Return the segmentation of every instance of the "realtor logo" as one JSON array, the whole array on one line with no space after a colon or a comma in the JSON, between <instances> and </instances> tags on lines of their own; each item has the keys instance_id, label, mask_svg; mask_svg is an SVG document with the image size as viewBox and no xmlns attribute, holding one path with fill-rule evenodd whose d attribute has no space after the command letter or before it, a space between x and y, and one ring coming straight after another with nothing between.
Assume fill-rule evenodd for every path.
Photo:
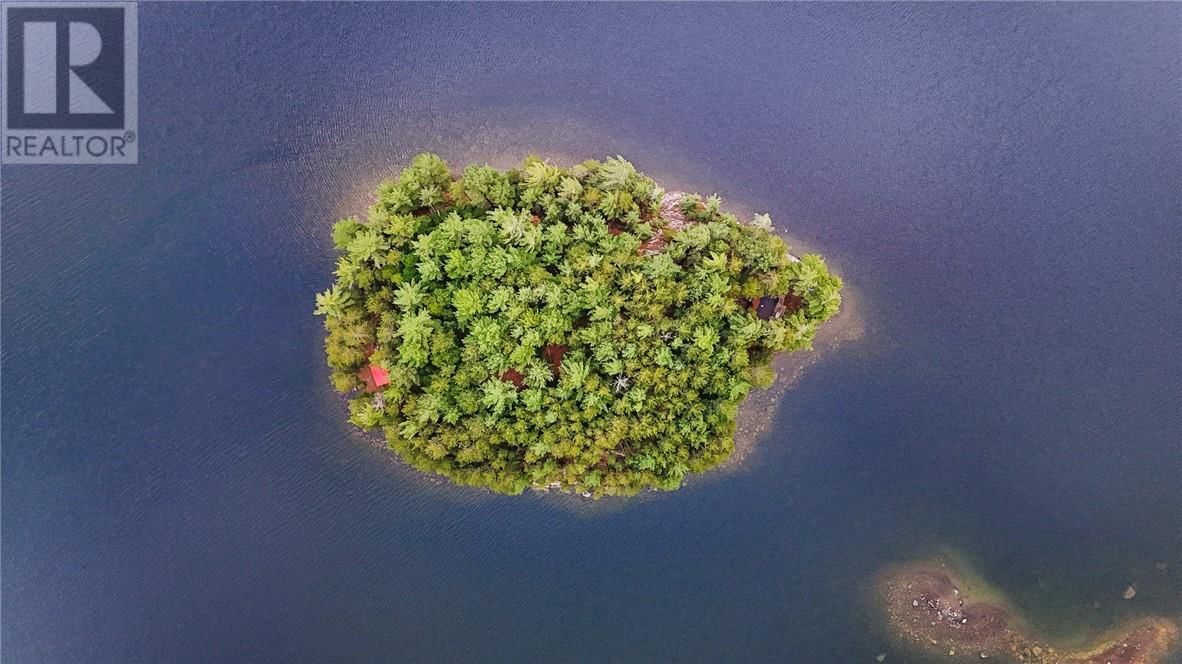
<instances>
[{"instance_id":1,"label":"realtor logo","mask_svg":"<svg viewBox=\"0 0 1182 664\"><path fill-rule=\"evenodd\" d=\"M85 164L136 163L138 159L137 21L135 3L120 2L78 3L5 3L3 10L4 60L4 91L2 161L6 163Z\"/></svg>"}]
</instances>

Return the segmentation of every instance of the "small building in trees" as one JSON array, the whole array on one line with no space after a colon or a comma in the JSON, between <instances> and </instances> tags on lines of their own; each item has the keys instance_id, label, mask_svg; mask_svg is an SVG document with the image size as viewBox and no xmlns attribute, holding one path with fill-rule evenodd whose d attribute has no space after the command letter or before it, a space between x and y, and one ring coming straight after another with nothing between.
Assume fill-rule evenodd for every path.
<instances>
[{"instance_id":1,"label":"small building in trees","mask_svg":"<svg viewBox=\"0 0 1182 664\"><path fill-rule=\"evenodd\" d=\"M378 365L370 363L358 371L358 377L364 384L364 391L368 393L374 393L380 388L390 383L389 372ZM367 359L374 353L376 347L372 343L364 346L364 352Z\"/></svg>"},{"instance_id":2,"label":"small building in trees","mask_svg":"<svg viewBox=\"0 0 1182 664\"><path fill-rule=\"evenodd\" d=\"M390 383L389 372L381 367L370 363L358 371L358 376L362 381L364 385L364 391L368 393L374 393L380 388Z\"/></svg>"},{"instance_id":3,"label":"small building in trees","mask_svg":"<svg viewBox=\"0 0 1182 664\"><path fill-rule=\"evenodd\" d=\"M803 298L795 293L789 292L781 296L765 296L748 300L741 300L742 304L751 310L760 320L769 320L793 313L803 305Z\"/></svg>"},{"instance_id":4,"label":"small building in trees","mask_svg":"<svg viewBox=\"0 0 1182 664\"><path fill-rule=\"evenodd\" d=\"M768 296L764 296L752 302L752 308L755 309L757 317L763 320L768 320L775 317L776 310L779 305L779 298Z\"/></svg>"}]
</instances>

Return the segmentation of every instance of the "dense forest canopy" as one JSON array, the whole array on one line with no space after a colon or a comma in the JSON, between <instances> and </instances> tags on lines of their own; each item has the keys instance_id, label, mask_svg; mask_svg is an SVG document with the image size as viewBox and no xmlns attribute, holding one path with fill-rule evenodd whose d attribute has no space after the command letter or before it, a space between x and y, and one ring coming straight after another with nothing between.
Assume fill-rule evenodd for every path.
<instances>
[{"instance_id":1,"label":"dense forest canopy","mask_svg":"<svg viewBox=\"0 0 1182 664\"><path fill-rule=\"evenodd\" d=\"M631 494L646 488L677 489L687 473L708 470L731 455L737 409L752 387L768 387L775 379L769 362L776 352L809 349L817 326L839 310L841 282L818 256L792 257L765 214L745 223L720 209L720 198L665 192L621 157L561 168L531 156L513 171L470 165L457 178L439 156L421 153L396 181L382 183L365 222L349 217L333 226L333 242L340 253L333 286L316 297L316 314L325 316L327 356L335 388L350 395L351 422L366 429L381 427L392 448L414 467L508 494L543 485L597 496Z\"/></svg>"}]
</instances>

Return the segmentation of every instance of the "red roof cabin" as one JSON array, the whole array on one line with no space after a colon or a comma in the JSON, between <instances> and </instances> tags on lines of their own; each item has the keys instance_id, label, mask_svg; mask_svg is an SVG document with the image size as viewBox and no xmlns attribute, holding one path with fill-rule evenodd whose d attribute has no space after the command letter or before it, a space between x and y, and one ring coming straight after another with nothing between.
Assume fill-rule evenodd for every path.
<instances>
[{"instance_id":1,"label":"red roof cabin","mask_svg":"<svg viewBox=\"0 0 1182 664\"><path fill-rule=\"evenodd\" d=\"M387 370L377 365L370 364L364 367L358 372L358 377L364 382L364 391L368 393L375 393L379 388L389 384L390 380Z\"/></svg>"}]
</instances>

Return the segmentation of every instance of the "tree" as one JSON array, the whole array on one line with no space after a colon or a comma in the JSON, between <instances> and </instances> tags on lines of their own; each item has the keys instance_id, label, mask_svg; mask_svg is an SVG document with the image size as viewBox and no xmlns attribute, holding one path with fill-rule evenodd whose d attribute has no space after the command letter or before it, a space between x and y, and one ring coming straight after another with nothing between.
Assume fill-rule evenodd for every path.
<instances>
[{"instance_id":1,"label":"tree","mask_svg":"<svg viewBox=\"0 0 1182 664\"><path fill-rule=\"evenodd\" d=\"M339 285L335 285L330 289L321 293L316 296L316 308L314 312L317 315L323 315L330 319L336 319L342 317L350 304L350 296L347 292L343 291Z\"/></svg>"}]
</instances>

